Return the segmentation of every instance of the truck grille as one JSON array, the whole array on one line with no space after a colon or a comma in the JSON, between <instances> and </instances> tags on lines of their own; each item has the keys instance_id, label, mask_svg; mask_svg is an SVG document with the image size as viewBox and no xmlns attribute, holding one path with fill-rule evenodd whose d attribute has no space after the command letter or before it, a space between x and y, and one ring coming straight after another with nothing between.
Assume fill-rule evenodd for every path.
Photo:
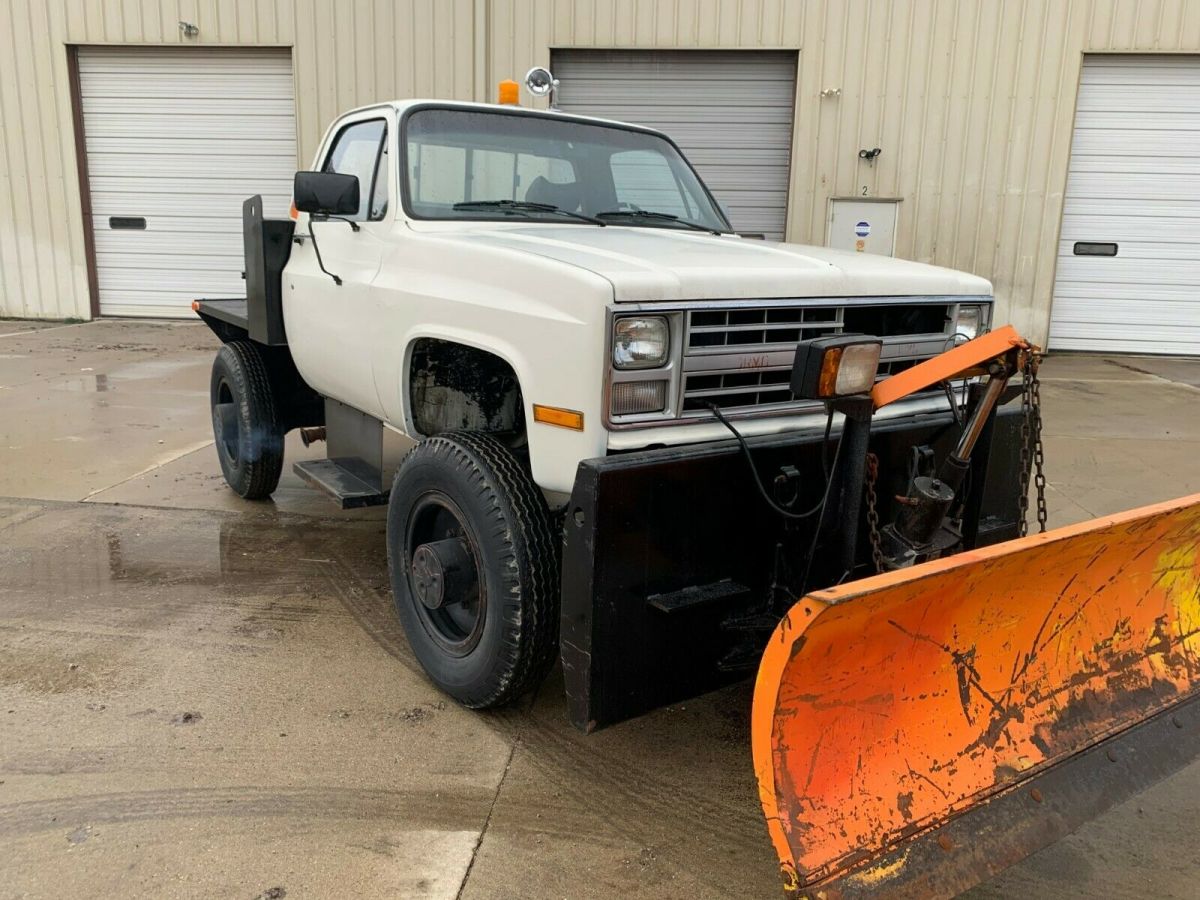
<instances>
[{"instance_id":1,"label":"truck grille","mask_svg":"<svg viewBox=\"0 0 1200 900\"><path fill-rule=\"evenodd\" d=\"M786 308L773 308L691 311L688 321L688 350L734 348L738 350L772 348L794 346L800 341L837 333L842 330L843 308Z\"/></svg>"},{"instance_id":2,"label":"truck grille","mask_svg":"<svg viewBox=\"0 0 1200 900\"><path fill-rule=\"evenodd\" d=\"M682 415L708 414L708 402L732 413L755 411L782 411L807 405L794 397L788 385L797 342L843 332L875 334L885 339L878 377L891 375L941 352L946 347L949 306L942 304L914 305L911 301L904 304L805 307L796 305L687 311L684 344Z\"/></svg>"}]
</instances>

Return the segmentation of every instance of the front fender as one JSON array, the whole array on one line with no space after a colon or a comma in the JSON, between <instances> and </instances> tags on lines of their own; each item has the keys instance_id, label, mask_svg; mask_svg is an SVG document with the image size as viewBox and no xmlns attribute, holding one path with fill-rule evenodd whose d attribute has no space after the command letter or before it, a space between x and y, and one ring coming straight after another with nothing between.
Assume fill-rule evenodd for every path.
<instances>
[{"instance_id":1,"label":"front fender","mask_svg":"<svg viewBox=\"0 0 1200 900\"><path fill-rule=\"evenodd\" d=\"M601 380L586 366L572 366L564 347L553 353L531 353L527 347L520 347L512 339L449 326L426 327L413 328L405 337L405 348L399 373L398 422L403 422L404 432L415 438L420 436L413 420L410 398L412 352L417 342L423 339L435 339L462 344L491 354L505 361L516 374L521 390L527 429L533 480L544 490L567 493L571 490L579 460L603 455L607 439L601 416ZM584 416L584 431L578 431L534 422L533 403L580 410Z\"/></svg>"},{"instance_id":2,"label":"front fender","mask_svg":"<svg viewBox=\"0 0 1200 900\"><path fill-rule=\"evenodd\" d=\"M406 232L397 240L372 289L372 302L378 318L377 333L371 339L376 384L388 423L416 437L409 397L409 371L414 343L424 337L455 342L496 355L512 368L520 384L528 429L532 476L543 490L570 493L578 461L603 454L608 434L602 425L606 309L612 298L612 284L595 273L531 253L462 242L447 236ZM582 411L585 429L576 431L532 421L534 403Z\"/></svg>"}]
</instances>

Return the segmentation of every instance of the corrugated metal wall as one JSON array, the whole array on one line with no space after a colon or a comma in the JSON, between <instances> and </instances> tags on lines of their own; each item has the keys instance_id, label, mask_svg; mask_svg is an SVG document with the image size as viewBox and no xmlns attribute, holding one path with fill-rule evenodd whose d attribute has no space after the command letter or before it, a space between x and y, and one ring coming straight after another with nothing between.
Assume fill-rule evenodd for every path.
<instances>
[{"instance_id":1,"label":"corrugated metal wall","mask_svg":"<svg viewBox=\"0 0 1200 900\"><path fill-rule=\"evenodd\" d=\"M408 0L10 0L0 11L0 315L87 316L86 276L64 43L205 43L294 45L301 158L308 159L328 119L342 109L391 95L491 99L495 82L549 61L551 47L787 49L800 52L788 238L822 242L831 196L902 196L896 255L967 269L993 279L1005 316L1040 340L1045 337L1080 64L1083 52L1200 52L1200 1L1177 0ZM873 165L859 162L858 149L879 146L884 152ZM200 26L197 40L180 37L180 18Z\"/></svg>"},{"instance_id":2,"label":"corrugated metal wall","mask_svg":"<svg viewBox=\"0 0 1200 900\"><path fill-rule=\"evenodd\" d=\"M772 240L784 240L791 152L797 55L789 52L758 51L640 50L605 51L568 49L552 53L553 74L562 81L556 98L560 109L578 114L619 119L659 129L671 135L729 215L735 230L763 235ZM663 196L672 212L687 216L674 191Z\"/></svg>"},{"instance_id":3,"label":"corrugated metal wall","mask_svg":"<svg viewBox=\"0 0 1200 900\"><path fill-rule=\"evenodd\" d=\"M299 162L307 165L326 126L341 110L395 96L433 96L470 100L483 91L483 54L475 41L476 0L95 0L0 0L0 316L61 318L89 316L89 294L78 181L66 44L292 46L296 81ZM184 38L178 25L182 19L201 28L196 38Z\"/></svg>"},{"instance_id":4,"label":"corrugated metal wall","mask_svg":"<svg viewBox=\"0 0 1200 900\"><path fill-rule=\"evenodd\" d=\"M1200 1L1184 0L745 0L662 0L655 2L497 1L493 13L495 71L518 73L528 61L547 64L550 47L788 48L800 51L787 239L823 243L831 196L902 197L895 255L972 271L993 280L1002 315L1043 344L1047 333L1057 243L1079 73L1084 52L1200 51ZM884 151L873 165L858 160L858 149L877 147Z\"/></svg>"}]
</instances>

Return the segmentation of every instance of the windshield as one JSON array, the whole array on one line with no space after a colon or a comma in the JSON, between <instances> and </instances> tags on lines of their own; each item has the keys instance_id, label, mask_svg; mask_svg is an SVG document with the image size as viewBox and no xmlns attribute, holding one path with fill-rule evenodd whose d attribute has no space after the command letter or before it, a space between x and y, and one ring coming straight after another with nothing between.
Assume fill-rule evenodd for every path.
<instances>
[{"instance_id":1,"label":"windshield","mask_svg":"<svg viewBox=\"0 0 1200 900\"><path fill-rule=\"evenodd\" d=\"M582 123L573 119L468 110L431 108L414 111L407 119L405 133L408 213L418 219L532 219L565 223L630 225L648 227L691 228L728 232L729 226L695 173L671 143L660 136L618 127Z\"/></svg>"}]
</instances>

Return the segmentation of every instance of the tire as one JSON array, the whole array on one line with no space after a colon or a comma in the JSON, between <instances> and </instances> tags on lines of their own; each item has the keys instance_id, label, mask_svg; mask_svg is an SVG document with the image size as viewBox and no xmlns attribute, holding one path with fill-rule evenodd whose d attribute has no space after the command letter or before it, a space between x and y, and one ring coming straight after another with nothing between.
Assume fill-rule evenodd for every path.
<instances>
[{"instance_id":1,"label":"tire","mask_svg":"<svg viewBox=\"0 0 1200 900\"><path fill-rule=\"evenodd\" d=\"M387 530L389 570L396 611L417 659L435 684L468 708L502 707L538 685L557 657L559 614L559 553L544 497L513 453L491 436L470 432L452 432L425 439L411 450L397 471L389 499Z\"/></svg>"},{"instance_id":2,"label":"tire","mask_svg":"<svg viewBox=\"0 0 1200 900\"><path fill-rule=\"evenodd\" d=\"M249 341L235 341L223 345L214 361L210 384L210 394L215 444L224 478L231 488L244 499L257 500L269 497L278 485L283 465L283 434L266 365L259 348Z\"/></svg>"}]
</instances>

